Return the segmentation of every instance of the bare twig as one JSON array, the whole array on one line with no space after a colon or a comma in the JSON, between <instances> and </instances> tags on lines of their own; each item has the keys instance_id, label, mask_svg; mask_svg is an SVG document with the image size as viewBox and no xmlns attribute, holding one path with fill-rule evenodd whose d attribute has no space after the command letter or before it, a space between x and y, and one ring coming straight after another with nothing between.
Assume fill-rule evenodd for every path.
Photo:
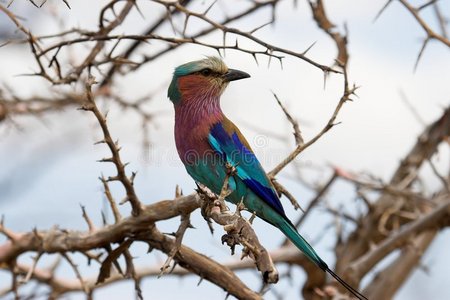
<instances>
[{"instance_id":1,"label":"bare twig","mask_svg":"<svg viewBox=\"0 0 450 300\"><path fill-rule=\"evenodd\" d=\"M304 144L304 142L298 122L295 120L294 119L288 111L283 105L276 94L274 92L273 95L275 98L279 106L280 106L289 122L292 124L294 131L294 135L296 146Z\"/></svg>"},{"instance_id":2,"label":"bare twig","mask_svg":"<svg viewBox=\"0 0 450 300\"><path fill-rule=\"evenodd\" d=\"M115 223L118 223L122 218L122 217L118 208L116 202L113 197L109 188L109 185L107 180L102 176L101 175L100 179L102 182L104 188L104 192L107 200L110 205L115 221Z\"/></svg>"},{"instance_id":3,"label":"bare twig","mask_svg":"<svg viewBox=\"0 0 450 300\"><path fill-rule=\"evenodd\" d=\"M305 211L300 205L293 195L280 183L274 178L272 178L271 181L278 193L279 193L286 196L290 201L296 210L299 209L304 213L305 213Z\"/></svg>"},{"instance_id":4,"label":"bare twig","mask_svg":"<svg viewBox=\"0 0 450 300\"><path fill-rule=\"evenodd\" d=\"M344 68L344 91L332 115L322 130L311 139L305 143L299 145L282 161L273 169L267 174L272 177L276 175L285 167L291 162L302 152L317 141L320 138L333 127L336 125L335 121L344 103L351 100L350 98L354 93L357 88L356 86L349 88L347 73Z\"/></svg>"},{"instance_id":5,"label":"bare twig","mask_svg":"<svg viewBox=\"0 0 450 300\"><path fill-rule=\"evenodd\" d=\"M450 40L432 30L428 24L421 18L419 14L419 10L413 7L410 3L405 0L398 0L411 14L426 33L428 37L428 39L434 39L440 41L440 42L448 47L450 47Z\"/></svg>"},{"instance_id":6,"label":"bare twig","mask_svg":"<svg viewBox=\"0 0 450 300\"><path fill-rule=\"evenodd\" d=\"M87 214L85 207L86 206L80 205L82 210L82 215L88 226L90 232L96 231L95 230L95 226L92 221Z\"/></svg>"},{"instance_id":7,"label":"bare twig","mask_svg":"<svg viewBox=\"0 0 450 300\"><path fill-rule=\"evenodd\" d=\"M443 175L440 174L435 165L432 161L430 157L428 160L428 162L432 170L435 175L441 182L445 190L450 193L450 179L446 179Z\"/></svg>"},{"instance_id":8,"label":"bare twig","mask_svg":"<svg viewBox=\"0 0 450 300\"><path fill-rule=\"evenodd\" d=\"M449 218L450 214L450 202L446 201L434 209L429 213L421 217L410 223L396 232L392 232L389 237L384 240L371 251L362 256L352 263L349 267L351 269L350 273L357 278L361 278L370 270L382 259L395 249L400 247L409 241L411 236L419 233L431 227L437 226L443 218Z\"/></svg>"},{"instance_id":9,"label":"bare twig","mask_svg":"<svg viewBox=\"0 0 450 300\"><path fill-rule=\"evenodd\" d=\"M192 227L190 223L190 214L182 214L181 217L181 223L176 233L175 234L175 246L171 251L166 261L163 265L160 270L161 270L159 277L163 275L170 266L170 264L174 257L177 253L181 247L183 238L187 228Z\"/></svg>"},{"instance_id":10,"label":"bare twig","mask_svg":"<svg viewBox=\"0 0 450 300\"><path fill-rule=\"evenodd\" d=\"M106 123L106 118L99 110L95 102L92 91L92 85L96 83L94 77L90 77L86 83L86 87L87 103L82 106L81 109L93 112L98 121L103 132L104 138L102 142L107 144L111 152L112 156L111 158L107 158L100 160L103 162L112 162L116 167L117 171L117 175L113 177L109 177L107 181L120 181L126 190L127 196L126 200L130 202L131 204L134 216L138 216L142 210L141 204L135 192L133 184L134 173L129 177L126 175L125 166L122 162L119 154L120 148L117 143L113 141Z\"/></svg>"},{"instance_id":11,"label":"bare twig","mask_svg":"<svg viewBox=\"0 0 450 300\"><path fill-rule=\"evenodd\" d=\"M109 276L110 278L110 272L113 262L117 261L120 255L124 254L124 253L129 247L132 244L133 240L131 239L127 239L121 243L116 249L114 249L102 263L96 284L104 282Z\"/></svg>"},{"instance_id":12,"label":"bare twig","mask_svg":"<svg viewBox=\"0 0 450 300\"><path fill-rule=\"evenodd\" d=\"M43 253L42 252L38 252L36 256L33 257L33 263L32 265L27 272L25 278L24 278L19 282L23 284L28 282L31 278L36 268L38 262L40 258L41 258Z\"/></svg>"},{"instance_id":13,"label":"bare twig","mask_svg":"<svg viewBox=\"0 0 450 300\"><path fill-rule=\"evenodd\" d=\"M89 291L87 286L86 286L84 281L78 268L77 263L76 265L67 253L62 253L62 255L72 268L74 271L82 287L83 291L87 294L89 294Z\"/></svg>"}]
</instances>

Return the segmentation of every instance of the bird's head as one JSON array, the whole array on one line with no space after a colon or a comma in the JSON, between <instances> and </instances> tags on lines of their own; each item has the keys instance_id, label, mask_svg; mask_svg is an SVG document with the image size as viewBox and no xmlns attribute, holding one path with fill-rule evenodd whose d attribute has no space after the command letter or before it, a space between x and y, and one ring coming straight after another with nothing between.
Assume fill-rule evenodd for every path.
<instances>
[{"instance_id":1,"label":"bird's head","mask_svg":"<svg viewBox=\"0 0 450 300\"><path fill-rule=\"evenodd\" d=\"M202 60L194 61L179 66L175 69L171 83L168 90L168 97L175 105L185 101L189 101L192 99L211 97L219 97L222 93L230 81L242 79L250 77L250 75L239 70L229 69L221 59L217 57L208 57Z\"/></svg>"}]
</instances>

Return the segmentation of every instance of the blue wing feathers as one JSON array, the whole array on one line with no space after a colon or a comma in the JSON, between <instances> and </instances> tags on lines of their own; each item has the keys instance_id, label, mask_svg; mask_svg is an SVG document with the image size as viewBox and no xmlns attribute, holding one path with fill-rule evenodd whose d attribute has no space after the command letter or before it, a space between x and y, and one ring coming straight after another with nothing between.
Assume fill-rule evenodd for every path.
<instances>
[{"instance_id":1,"label":"blue wing feathers","mask_svg":"<svg viewBox=\"0 0 450 300\"><path fill-rule=\"evenodd\" d=\"M211 129L209 137L209 141L214 150L222 156L227 161L231 164L236 167L238 177L243 181L245 185L280 214L285 217L284 210L278 197L272 185L258 160L252 151L245 146L246 143L242 141L236 131L230 134L226 131L221 123L216 123Z\"/></svg>"},{"instance_id":2,"label":"blue wing feathers","mask_svg":"<svg viewBox=\"0 0 450 300\"><path fill-rule=\"evenodd\" d=\"M252 179L243 179L244 183L256 194L260 197L273 208L284 217L285 214L284 210L279 200L277 195L275 193L272 188L267 188L257 181Z\"/></svg>"}]
</instances>

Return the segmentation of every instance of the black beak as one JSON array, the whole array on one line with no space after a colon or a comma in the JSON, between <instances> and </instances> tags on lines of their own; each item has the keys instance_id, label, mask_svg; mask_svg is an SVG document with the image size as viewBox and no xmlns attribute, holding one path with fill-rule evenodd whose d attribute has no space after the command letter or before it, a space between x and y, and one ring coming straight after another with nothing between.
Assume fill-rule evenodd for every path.
<instances>
[{"instance_id":1,"label":"black beak","mask_svg":"<svg viewBox=\"0 0 450 300\"><path fill-rule=\"evenodd\" d=\"M247 73L239 70L232 69L228 69L228 71L227 73L223 75L223 79L227 82L238 80L246 78L248 78L251 76Z\"/></svg>"}]
</instances>

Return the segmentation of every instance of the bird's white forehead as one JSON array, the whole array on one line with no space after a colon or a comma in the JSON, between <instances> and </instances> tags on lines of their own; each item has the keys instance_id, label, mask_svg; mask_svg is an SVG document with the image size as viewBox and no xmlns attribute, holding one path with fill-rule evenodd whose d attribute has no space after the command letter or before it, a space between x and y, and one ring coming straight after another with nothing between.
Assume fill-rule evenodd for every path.
<instances>
[{"instance_id":1,"label":"bird's white forehead","mask_svg":"<svg viewBox=\"0 0 450 300\"><path fill-rule=\"evenodd\" d=\"M224 74L225 73L228 71L228 67L226 65L223 61L223 60L218 57L212 56L211 57L207 57L207 58L200 61L199 62L203 67L204 68L209 68L214 71L218 73Z\"/></svg>"}]
</instances>

